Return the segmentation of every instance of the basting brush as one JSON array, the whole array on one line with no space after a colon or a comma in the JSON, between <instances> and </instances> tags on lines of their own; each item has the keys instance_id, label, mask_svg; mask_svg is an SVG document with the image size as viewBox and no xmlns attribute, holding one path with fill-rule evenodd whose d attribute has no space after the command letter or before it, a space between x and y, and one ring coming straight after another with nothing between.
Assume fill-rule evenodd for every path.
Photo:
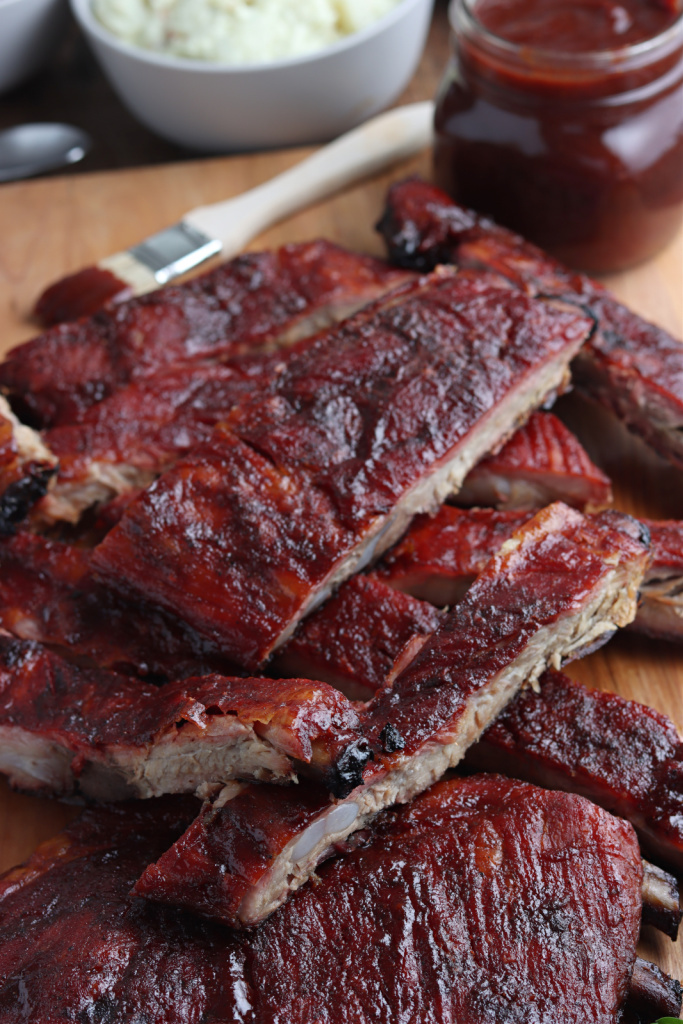
<instances>
[{"instance_id":1,"label":"basting brush","mask_svg":"<svg viewBox=\"0 0 683 1024\"><path fill-rule=\"evenodd\" d=\"M43 292L34 308L35 317L46 326L93 313L103 305L154 290L219 254L226 259L241 251L247 243L263 230L306 206L326 197L359 178L376 172L427 147L431 143L434 108L432 102L422 102L397 108L378 116L335 140L295 166L265 183L229 200L197 208L185 214L179 222L147 238L137 245L101 260L96 264L57 281Z\"/></svg>"}]
</instances>

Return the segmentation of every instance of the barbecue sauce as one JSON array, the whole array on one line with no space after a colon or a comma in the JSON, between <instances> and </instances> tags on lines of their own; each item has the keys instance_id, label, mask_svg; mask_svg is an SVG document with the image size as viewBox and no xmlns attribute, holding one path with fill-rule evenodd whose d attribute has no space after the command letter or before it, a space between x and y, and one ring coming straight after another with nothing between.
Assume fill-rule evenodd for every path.
<instances>
[{"instance_id":1,"label":"barbecue sauce","mask_svg":"<svg viewBox=\"0 0 683 1024\"><path fill-rule=\"evenodd\" d=\"M597 273L623 269L655 254L676 232L683 209L683 19L672 0L453 0L450 12L455 53L436 104L435 180L459 202L488 214L547 249L574 267Z\"/></svg>"}]
</instances>

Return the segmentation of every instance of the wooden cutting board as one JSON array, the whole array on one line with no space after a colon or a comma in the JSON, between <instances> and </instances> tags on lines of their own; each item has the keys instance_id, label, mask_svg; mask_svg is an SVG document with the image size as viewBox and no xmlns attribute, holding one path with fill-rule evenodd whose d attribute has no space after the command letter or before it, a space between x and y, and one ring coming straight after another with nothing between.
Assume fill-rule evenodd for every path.
<instances>
[{"instance_id":1,"label":"wooden cutting board","mask_svg":"<svg viewBox=\"0 0 683 1024\"><path fill-rule=\"evenodd\" d=\"M1 186L0 191L0 354L37 331L28 319L32 304L43 287L63 275L127 247L180 218L187 209L235 195L285 169L306 154L300 151L200 161L139 170L122 171ZM560 400L561 415L580 437L593 457L614 479L616 506L626 511L658 518L683 518L683 473L673 469L599 410L571 395ZM571 666L570 674L590 686L615 691L653 706L671 716L683 734L683 648L626 634L616 637L606 648ZM323 235L350 247L381 255L382 247L372 228L381 211L387 183L409 172L430 173L427 154L288 220L254 241L253 249ZM619 297L642 314L683 337L683 231L674 243L654 261L607 281ZM12 793L2 781L0 785L0 871L20 862L43 840L55 834L78 810L65 804ZM683 947L648 929L641 945L641 954L678 978L683 978Z\"/></svg>"}]
</instances>

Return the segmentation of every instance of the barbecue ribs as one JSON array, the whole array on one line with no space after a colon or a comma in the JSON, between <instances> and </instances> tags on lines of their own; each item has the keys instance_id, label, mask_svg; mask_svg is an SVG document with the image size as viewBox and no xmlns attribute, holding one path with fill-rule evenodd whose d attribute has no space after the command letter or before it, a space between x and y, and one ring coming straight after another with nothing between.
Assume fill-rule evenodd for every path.
<instances>
[{"instance_id":1,"label":"barbecue ribs","mask_svg":"<svg viewBox=\"0 0 683 1024\"><path fill-rule=\"evenodd\" d=\"M407 278L407 274L372 258L350 252L324 240L285 246L273 252L246 253L184 284L171 286L127 301L83 319L58 326L12 350L0 367L0 384L39 427L77 422L91 406L132 381L148 377L165 368L226 360L243 353L289 343L340 319Z\"/></svg>"},{"instance_id":2,"label":"barbecue ribs","mask_svg":"<svg viewBox=\"0 0 683 1024\"><path fill-rule=\"evenodd\" d=\"M36 432L20 423L11 410L5 398L0 394L0 536L12 534L38 500L44 496L57 468L55 455L48 450Z\"/></svg>"},{"instance_id":3,"label":"barbecue ribs","mask_svg":"<svg viewBox=\"0 0 683 1024\"><path fill-rule=\"evenodd\" d=\"M6 1024L18 1024L27 1005L36 1019L93 1020L153 1019L160 1024L184 1024L201 1020L240 1024L378 1024L397 1019L426 1024L545 1024L551 1019L616 1024L628 999L640 921L642 866L632 828L581 799L490 776L442 783L375 826L357 850L322 867L318 885L307 888L256 931L235 934L168 908L145 905L128 894L139 871L175 839L192 814L192 805L179 800L91 811L0 883L4 940L0 950L0 1012Z\"/></svg>"},{"instance_id":4,"label":"barbecue ribs","mask_svg":"<svg viewBox=\"0 0 683 1024\"><path fill-rule=\"evenodd\" d=\"M446 193L416 178L392 186L384 214L378 226L388 246L390 255L399 265L424 270L443 262L494 270L532 293L561 296L593 311L599 328L575 359L571 372L578 386L617 415L627 427L679 467L683 467L683 344L662 329L645 321L617 301L602 285L584 276L570 271L547 254L519 236L472 211L457 206Z\"/></svg>"},{"instance_id":5,"label":"barbecue ribs","mask_svg":"<svg viewBox=\"0 0 683 1024\"><path fill-rule=\"evenodd\" d=\"M549 664L557 664L601 643L634 615L637 588L649 555L634 521L613 512L589 518L558 504L540 513L516 534L388 688L381 690L362 713L358 744L348 746L325 781L338 796L331 802L322 786L302 817L297 792L285 791L282 804L291 805L295 825L283 833L274 823L266 860L247 843L243 863L233 849L235 801L233 792L210 803L174 847L148 868L137 886L140 894L177 904L229 923L253 924L266 916L307 880L323 858L384 808L411 799L454 766L522 685L534 683Z\"/></svg>"},{"instance_id":6,"label":"barbecue ribs","mask_svg":"<svg viewBox=\"0 0 683 1024\"><path fill-rule=\"evenodd\" d=\"M325 684L300 679L278 680L209 676L156 686L119 674L73 666L45 648L0 635L0 771L17 787L65 795L77 792L99 799L124 799L216 789L233 778L267 781L293 781L299 769L325 773L338 752L358 737L359 714L339 691Z\"/></svg>"},{"instance_id":7,"label":"barbecue ribs","mask_svg":"<svg viewBox=\"0 0 683 1024\"><path fill-rule=\"evenodd\" d=\"M493 276L442 271L403 288L342 324L289 352L269 392L237 406L210 439L165 474L131 506L93 555L93 566L112 588L170 609L251 672L290 637L299 621L325 599L334 587L376 557L399 536L415 513L436 508L447 494L457 489L473 464L496 445L550 393L563 385L567 363L593 328L589 319L569 307L531 300Z\"/></svg>"}]
</instances>

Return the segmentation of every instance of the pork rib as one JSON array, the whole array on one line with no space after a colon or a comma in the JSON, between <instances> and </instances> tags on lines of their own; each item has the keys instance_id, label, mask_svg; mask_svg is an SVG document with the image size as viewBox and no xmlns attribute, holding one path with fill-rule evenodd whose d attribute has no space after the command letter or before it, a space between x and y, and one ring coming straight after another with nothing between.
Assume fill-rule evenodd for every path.
<instances>
[{"instance_id":1,"label":"pork rib","mask_svg":"<svg viewBox=\"0 0 683 1024\"><path fill-rule=\"evenodd\" d=\"M28 533L0 539L0 626L21 639L39 642L61 649L68 656L93 665L146 676L150 674L175 679L214 672L234 675L235 669L217 647L200 637L183 621L140 602L128 603L97 582L92 575L89 550Z\"/></svg>"},{"instance_id":2,"label":"pork rib","mask_svg":"<svg viewBox=\"0 0 683 1024\"><path fill-rule=\"evenodd\" d=\"M526 424L516 432L498 454L488 456L472 469L454 500L459 505L493 506L504 509L534 509L559 500L585 511L597 511L612 504L611 481L591 460L579 441L557 417L547 412L532 413Z\"/></svg>"},{"instance_id":3,"label":"pork rib","mask_svg":"<svg viewBox=\"0 0 683 1024\"><path fill-rule=\"evenodd\" d=\"M45 445L37 433L19 422L4 397L0 394L0 536L12 534L38 500L44 496L57 468L57 458Z\"/></svg>"},{"instance_id":4,"label":"pork rib","mask_svg":"<svg viewBox=\"0 0 683 1024\"><path fill-rule=\"evenodd\" d=\"M643 849L658 861L683 874L683 743L670 719L652 709L610 693L589 690L558 672L548 672L542 677L538 692L527 691L518 695L477 744L468 751L467 763L480 770L499 771L549 787L566 789L583 794L610 811L628 819L636 827Z\"/></svg>"},{"instance_id":5,"label":"pork rib","mask_svg":"<svg viewBox=\"0 0 683 1024\"><path fill-rule=\"evenodd\" d=\"M634 628L651 636L683 643L683 521L663 521L643 520L651 533L653 556L651 566L643 583L641 594L642 599Z\"/></svg>"},{"instance_id":6,"label":"pork rib","mask_svg":"<svg viewBox=\"0 0 683 1024\"><path fill-rule=\"evenodd\" d=\"M0 384L40 427L77 422L93 405L131 381L151 376L162 368L221 360L266 347L290 343L343 317L407 278L405 273L367 256L352 253L324 240L285 246L273 252L246 253L184 284L164 288L71 323L59 325L12 350L0 368Z\"/></svg>"},{"instance_id":7,"label":"pork rib","mask_svg":"<svg viewBox=\"0 0 683 1024\"><path fill-rule=\"evenodd\" d=\"M206 792L236 778L266 781L291 781L300 767L324 771L339 749L356 738L359 725L358 713L343 695L328 685L300 679L282 681L207 676L157 687L126 676L74 666L42 647L0 635L0 769L16 787L66 795L77 792L100 799L148 798L168 793Z\"/></svg>"},{"instance_id":8,"label":"pork rib","mask_svg":"<svg viewBox=\"0 0 683 1024\"><path fill-rule=\"evenodd\" d=\"M399 654L408 648L404 656L408 659L438 626L442 616L434 607L393 589L375 577L360 574L346 581L330 599L303 622L295 635L276 657L270 667L270 673L283 676L294 675L323 680L335 686L352 699L370 699L396 670L395 664Z\"/></svg>"},{"instance_id":9,"label":"pork rib","mask_svg":"<svg viewBox=\"0 0 683 1024\"><path fill-rule=\"evenodd\" d=\"M548 664L558 664L601 642L634 615L637 588L649 556L634 521L613 512L590 518L559 504L541 512L515 535L388 689L380 691L361 716L360 743L348 747L328 779L339 799L330 801L321 787L302 810L297 793L284 795L289 831L274 824L267 859L247 843L241 862L234 851L236 800L211 802L175 846L145 871L136 888L141 895L180 905L232 924L252 924L266 917L311 875L317 864L352 833L365 826L381 809L412 799L453 766L521 686L535 682ZM368 751L375 760L366 764Z\"/></svg>"},{"instance_id":10,"label":"pork rib","mask_svg":"<svg viewBox=\"0 0 683 1024\"><path fill-rule=\"evenodd\" d=\"M239 405L208 442L176 465L136 501L96 551L92 563L111 587L170 609L250 671L259 666L290 637L299 621L325 599L334 587L376 557L399 536L415 513L436 508L447 494L457 489L473 464L511 432L547 394L563 386L567 363L591 331L591 321L571 308L530 299L490 275L442 272L411 285L288 354L269 394Z\"/></svg>"},{"instance_id":11,"label":"pork rib","mask_svg":"<svg viewBox=\"0 0 683 1024\"><path fill-rule=\"evenodd\" d=\"M374 827L365 845L321 868L320 879L254 932L235 934L167 908L143 905L128 894L132 880L184 829L193 806L177 801L90 811L0 883L4 938L0 951L0 1012L7 1024L20 1024L23 1004L37 1017L54 1019L56 1007L65 1019L153 1019L160 1024L187 1024L199 1020L257 1024L380 1024L398 1018L428 1024L498 1024L502 1020L541 1024L552 1018L617 1024L628 996L640 921L641 862L631 827L577 797L550 793L494 776L444 782Z\"/></svg>"},{"instance_id":12,"label":"pork rib","mask_svg":"<svg viewBox=\"0 0 683 1024\"><path fill-rule=\"evenodd\" d=\"M446 193L416 178L394 185L389 193L386 210L378 226L387 243L391 257L400 265L425 270L441 262L495 270L535 294L554 295L576 300L594 313L600 327L574 361L572 372L578 386L618 416L627 427L679 467L683 467L683 344L659 327L645 321L617 301L604 287L587 277L572 272L524 239L469 210L456 206Z\"/></svg>"},{"instance_id":13,"label":"pork rib","mask_svg":"<svg viewBox=\"0 0 683 1024\"><path fill-rule=\"evenodd\" d=\"M440 606L458 601L488 560L528 517L529 513L522 511L499 511L488 509L463 510L444 505L434 517L418 516L402 540L387 555L375 572L382 581L405 593ZM652 559L642 584L638 612L629 629L678 642L683 641L683 522L642 520L651 537Z\"/></svg>"}]
</instances>

